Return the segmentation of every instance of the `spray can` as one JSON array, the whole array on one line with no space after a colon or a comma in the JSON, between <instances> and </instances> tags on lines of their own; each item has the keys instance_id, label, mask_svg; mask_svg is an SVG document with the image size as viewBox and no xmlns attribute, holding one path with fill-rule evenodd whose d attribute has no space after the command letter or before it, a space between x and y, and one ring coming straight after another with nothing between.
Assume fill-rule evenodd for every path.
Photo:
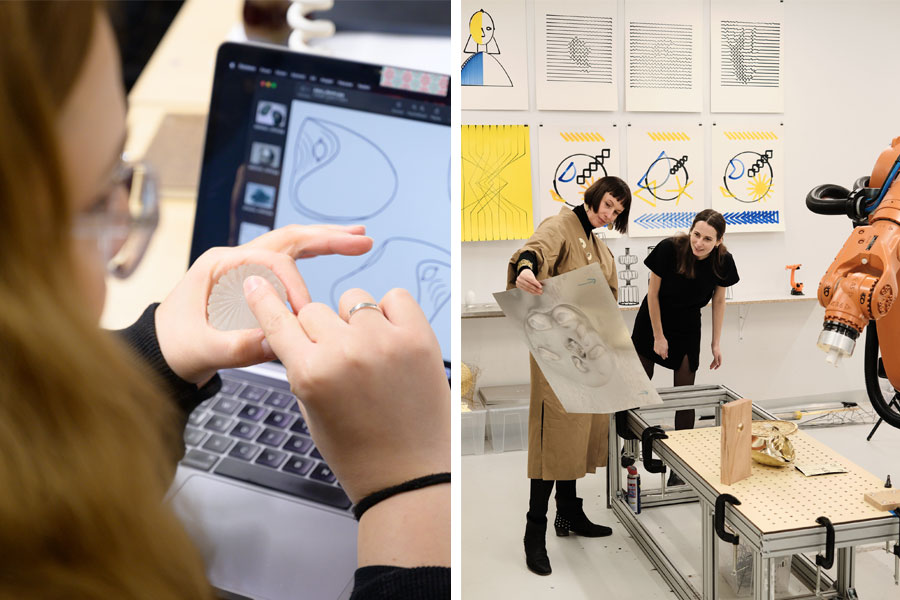
<instances>
[{"instance_id":1,"label":"spray can","mask_svg":"<svg viewBox=\"0 0 900 600\"><path fill-rule=\"evenodd\" d=\"M639 514L641 511L640 486L640 476L635 466L628 466L627 485L627 502L635 514Z\"/></svg>"}]
</instances>

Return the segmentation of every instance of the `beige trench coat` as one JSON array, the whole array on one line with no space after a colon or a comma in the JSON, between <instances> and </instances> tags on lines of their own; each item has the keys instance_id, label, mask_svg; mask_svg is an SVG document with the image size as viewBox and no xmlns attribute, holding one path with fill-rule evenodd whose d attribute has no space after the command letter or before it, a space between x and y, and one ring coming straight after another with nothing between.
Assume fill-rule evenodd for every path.
<instances>
[{"instance_id":1,"label":"beige trench coat","mask_svg":"<svg viewBox=\"0 0 900 600\"><path fill-rule=\"evenodd\" d=\"M607 464L608 415L570 414L563 408L534 359L530 355L530 400L528 446L528 477L532 479L557 480L577 479ZM517 261L521 252L529 250L536 254L539 266L535 271L536 279L542 280L598 262L613 293L617 298L617 279L613 255L606 245L594 235L587 235L577 215L567 207L563 207L558 215L545 219L524 246L512 256L508 268L507 290L515 286Z\"/></svg>"}]
</instances>

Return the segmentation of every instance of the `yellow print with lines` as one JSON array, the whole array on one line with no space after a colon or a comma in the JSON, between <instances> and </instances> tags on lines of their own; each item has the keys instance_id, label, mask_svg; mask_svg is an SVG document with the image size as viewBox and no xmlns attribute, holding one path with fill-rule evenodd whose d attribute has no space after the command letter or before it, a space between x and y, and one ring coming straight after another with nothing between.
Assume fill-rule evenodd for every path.
<instances>
[{"instance_id":1,"label":"yellow print with lines","mask_svg":"<svg viewBox=\"0 0 900 600\"><path fill-rule=\"evenodd\" d=\"M461 224L462 241L480 241L518 239L527 239L533 233L532 202L529 132L528 126L512 125L468 125L462 127L461 146L462 163L461 168L462 187Z\"/></svg>"}]
</instances>

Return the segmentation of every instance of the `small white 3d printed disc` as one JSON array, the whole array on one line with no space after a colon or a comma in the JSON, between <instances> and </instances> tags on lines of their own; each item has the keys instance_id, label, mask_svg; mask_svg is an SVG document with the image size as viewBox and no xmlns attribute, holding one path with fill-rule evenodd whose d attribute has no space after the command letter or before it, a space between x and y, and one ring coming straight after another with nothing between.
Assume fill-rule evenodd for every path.
<instances>
[{"instance_id":1,"label":"small white 3d printed disc","mask_svg":"<svg viewBox=\"0 0 900 600\"><path fill-rule=\"evenodd\" d=\"M254 275L262 277L272 284L282 301L286 303L287 297L285 287L273 272L267 267L256 264L245 264L234 268L225 273L217 282L211 291L208 301L208 320L211 326L223 331L260 328L259 323L251 311L246 301L243 290L243 281L248 277Z\"/></svg>"}]
</instances>

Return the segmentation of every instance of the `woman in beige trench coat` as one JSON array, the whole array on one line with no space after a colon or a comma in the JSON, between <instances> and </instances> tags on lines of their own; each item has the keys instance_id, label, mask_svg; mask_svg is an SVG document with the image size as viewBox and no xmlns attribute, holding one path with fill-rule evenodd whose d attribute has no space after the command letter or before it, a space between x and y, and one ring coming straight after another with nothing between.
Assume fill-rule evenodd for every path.
<instances>
[{"instance_id":1,"label":"woman in beige trench coat","mask_svg":"<svg viewBox=\"0 0 900 600\"><path fill-rule=\"evenodd\" d=\"M608 415L570 414L565 411L534 359L530 356L531 395L529 416L528 475L531 481L529 506L524 542L528 569L540 575L549 575L551 570L545 544L549 498L556 481L557 514L554 524L558 535L565 536L571 531L581 536L594 537L609 535L612 529L591 523L583 512L581 499L576 496L575 480L607 464ZM564 206L558 215L545 219L522 248L513 255L508 266L507 288L517 287L531 294L542 294L542 280L594 263L600 264L613 294L617 295L617 281L613 255L604 243L591 232L594 228L610 226L622 233L626 232L632 195L626 183L617 177L607 176L593 183L584 193L584 204L572 210Z\"/></svg>"}]
</instances>

